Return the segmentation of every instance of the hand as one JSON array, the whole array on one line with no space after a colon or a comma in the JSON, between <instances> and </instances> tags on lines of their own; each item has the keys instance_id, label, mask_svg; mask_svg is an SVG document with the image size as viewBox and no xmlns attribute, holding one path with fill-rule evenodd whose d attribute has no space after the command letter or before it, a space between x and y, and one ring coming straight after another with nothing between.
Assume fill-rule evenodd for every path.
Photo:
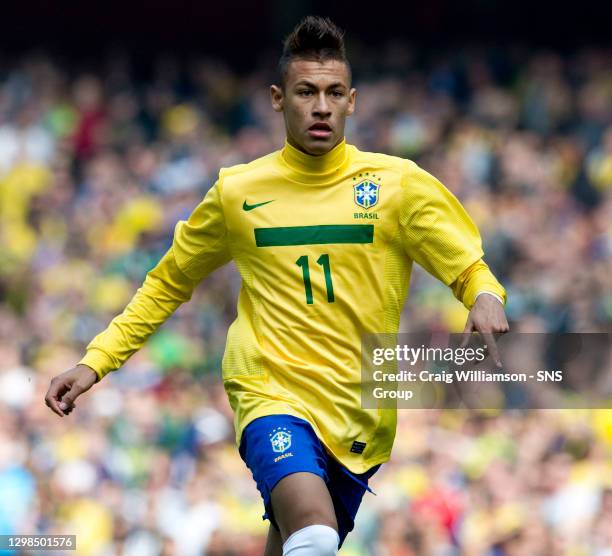
<instances>
[{"instance_id":1,"label":"hand","mask_svg":"<svg viewBox=\"0 0 612 556\"><path fill-rule=\"evenodd\" d=\"M487 347L497 366L501 368L502 364L493 333L504 333L509 331L509 326L504 312L503 305L494 296L484 293L478 296L468 316L467 322L463 332L465 335L461 345L465 347L469 340L469 335L473 332L479 332L483 337L487 343Z\"/></svg>"},{"instance_id":2,"label":"hand","mask_svg":"<svg viewBox=\"0 0 612 556\"><path fill-rule=\"evenodd\" d=\"M45 397L45 403L49 408L61 417L70 413L75 407L74 403L77 397L91 388L91 386L97 382L97 375L94 370L87 366L82 364L74 367L52 379L49 388Z\"/></svg>"}]
</instances>

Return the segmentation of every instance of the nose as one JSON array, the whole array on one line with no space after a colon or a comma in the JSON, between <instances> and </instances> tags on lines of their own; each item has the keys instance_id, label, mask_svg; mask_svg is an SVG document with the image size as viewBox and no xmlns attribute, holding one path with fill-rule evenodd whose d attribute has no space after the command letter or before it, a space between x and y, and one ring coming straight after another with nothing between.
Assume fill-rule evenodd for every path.
<instances>
[{"instance_id":1,"label":"nose","mask_svg":"<svg viewBox=\"0 0 612 556\"><path fill-rule=\"evenodd\" d=\"M316 101L313 107L313 115L320 118L327 118L331 116L331 111L326 94L322 90L319 95L316 97Z\"/></svg>"}]
</instances>

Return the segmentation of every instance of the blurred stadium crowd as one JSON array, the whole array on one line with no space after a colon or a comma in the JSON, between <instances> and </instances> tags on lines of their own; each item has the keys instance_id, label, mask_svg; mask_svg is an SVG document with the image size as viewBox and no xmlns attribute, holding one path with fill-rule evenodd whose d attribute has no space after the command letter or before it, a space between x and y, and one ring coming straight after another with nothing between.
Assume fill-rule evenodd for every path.
<instances>
[{"instance_id":1,"label":"blurred stadium crowd","mask_svg":"<svg viewBox=\"0 0 612 556\"><path fill-rule=\"evenodd\" d=\"M212 275L125 367L92 389L69 417L59 419L43 403L49 379L77 363L87 342L126 304L145 275L170 244L174 223L188 215L217 177L218 168L250 160L283 146L283 122L269 107L268 86L274 78L265 65L239 76L219 60L181 62L162 56L144 78L125 56L116 55L93 73L72 72L45 56L26 57L0 68L0 518L0 533L76 533L79 555L261 555L267 530L258 492L233 443L232 417L219 376L227 326L234 318L239 279L231 264ZM347 130L348 141L362 148L413 158L459 196L483 233L487 261L508 290L507 312L513 331L612 331L612 53L587 49L566 55L509 48L497 51L466 49L424 57L404 45L395 44L373 51L356 47L353 57L359 104ZM612 410L466 411L400 411L394 455L371 482L376 495L367 494L356 524L341 553L356 556L489 556L612 556ZM467 312L444 287L417 269L401 329L462 331Z\"/></svg>"}]
</instances>

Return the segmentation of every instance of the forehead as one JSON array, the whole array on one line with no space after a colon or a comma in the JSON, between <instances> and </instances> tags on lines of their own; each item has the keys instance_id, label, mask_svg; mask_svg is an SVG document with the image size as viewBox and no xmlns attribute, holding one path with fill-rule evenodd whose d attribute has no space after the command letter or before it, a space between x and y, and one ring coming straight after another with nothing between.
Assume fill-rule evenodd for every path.
<instances>
[{"instance_id":1,"label":"forehead","mask_svg":"<svg viewBox=\"0 0 612 556\"><path fill-rule=\"evenodd\" d=\"M349 74L347 66L344 62L337 60L325 60L321 61L315 60L297 59L290 62L287 69L286 84L289 86L296 84L301 81L307 81L316 84L317 86L324 87L333 83L341 83L349 88Z\"/></svg>"}]
</instances>

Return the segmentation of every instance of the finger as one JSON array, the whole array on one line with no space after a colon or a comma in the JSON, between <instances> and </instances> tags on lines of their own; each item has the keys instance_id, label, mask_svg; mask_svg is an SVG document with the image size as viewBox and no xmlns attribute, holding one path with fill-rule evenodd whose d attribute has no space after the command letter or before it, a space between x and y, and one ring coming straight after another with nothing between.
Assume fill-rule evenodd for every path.
<instances>
[{"instance_id":1,"label":"finger","mask_svg":"<svg viewBox=\"0 0 612 556\"><path fill-rule=\"evenodd\" d=\"M471 318L468 318L465 327L463 331L463 335L462 340L460 346L461 348L465 348L469 342L471 335L471 334L474 330L474 328L473 323Z\"/></svg>"},{"instance_id":2,"label":"finger","mask_svg":"<svg viewBox=\"0 0 612 556\"><path fill-rule=\"evenodd\" d=\"M50 384L45 400L46 405L52 410L63 418L63 414L59 406L60 400L63 395L69 388L67 384L60 380L53 379Z\"/></svg>"},{"instance_id":3,"label":"finger","mask_svg":"<svg viewBox=\"0 0 612 556\"><path fill-rule=\"evenodd\" d=\"M58 402L57 401L53 399L48 397L48 394L45 398L45 402L48 407L55 413L61 417L65 416L64 415L59 408Z\"/></svg>"},{"instance_id":4,"label":"finger","mask_svg":"<svg viewBox=\"0 0 612 556\"><path fill-rule=\"evenodd\" d=\"M70 390L61 399L59 406L60 409L65 412L73 408L75 399L85 390L79 384L75 383Z\"/></svg>"},{"instance_id":5,"label":"finger","mask_svg":"<svg viewBox=\"0 0 612 556\"><path fill-rule=\"evenodd\" d=\"M509 332L509 327L507 324L503 324L495 328L494 332L502 334Z\"/></svg>"},{"instance_id":6,"label":"finger","mask_svg":"<svg viewBox=\"0 0 612 556\"><path fill-rule=\"evenodd\" d=\"M487 348L497 367L502 367L502 363L497 345L495 339L494 335L491 333L481 333L483 337L486 342Z\"/></svg>"}]
</instances>

